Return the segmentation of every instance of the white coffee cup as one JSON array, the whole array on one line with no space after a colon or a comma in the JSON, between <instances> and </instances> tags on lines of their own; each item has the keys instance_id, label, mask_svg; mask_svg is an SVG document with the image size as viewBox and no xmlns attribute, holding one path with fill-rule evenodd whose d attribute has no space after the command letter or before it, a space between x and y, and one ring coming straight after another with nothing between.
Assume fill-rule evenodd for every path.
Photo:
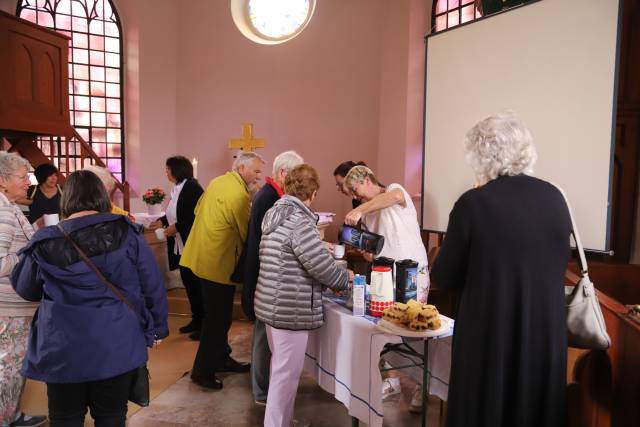
<instances>
[{"instance_id":1,"label":"white coffee cup","mask_svg":"<svg viewBox=\"0 0 640 427\"><path fill-rule=\"evenodd\" d=\"M156 228L155 231L156 238L160 241L165 241L166 239L166 237L164 233L165 228Z\"/></svg>"},{"instance_id":2,"label":"white coffee cup","mask_svg":"<svg viewBox=\"0 0 640 427\"><path fill-rule=\"evenodd\" d=\"M342 259L344 257L345 253L345 246L341 244L335 244L333 248L334 248L334 258L338 259Z\"/></svg>"},{"instance_id":3,"label":"white coffee cup","mask_svg":"<svg viewBox=\"0 0 640 427\"><path fill-rule=\"evenodd\" d=\"M57 214L45 214L43 215L44 225L47 226L53 226L58 224L59 222L59 215Z\"/></svg>"}]
</instances>

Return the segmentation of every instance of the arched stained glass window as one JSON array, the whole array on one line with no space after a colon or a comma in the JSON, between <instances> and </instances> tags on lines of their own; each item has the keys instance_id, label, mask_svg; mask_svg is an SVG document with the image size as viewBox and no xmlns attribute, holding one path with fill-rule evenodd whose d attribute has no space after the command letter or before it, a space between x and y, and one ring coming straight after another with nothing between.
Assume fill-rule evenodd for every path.
<instances>
[{"instance_id":1,"label":"arched stained glass window","mask_svg":"<svg viewBox=\"0 0 640 427\"><path fill-rule=\"evenodd\" d=\"M17 8L17 16L42 26L53 29L70 37L69 62L69 102L71 122L83 139L90 143L93 149L103 160L115 176L122 182L124 178L124 150L122 64L122 43L120 19L110 0L19 0ZM59 138L42 138L40 144L43 152L53 158L62 172L68 173L81 168L80 151L78 144L73 143L68 147L63 147ZM67 170L66 163L59 160L66 153L72 160Z\"/></svg>"},{"instance_id":2,"label":"arched stained glass window","mask_svg":"<svg viewBox=\"0 0 640 427\"><path fill-rule=\"evenodd\" d=\"M480 2L479 0L436 0L433 7L432 32L437 32L468 22L472 21L482 16Z\"/></svg>"}]
</instances>

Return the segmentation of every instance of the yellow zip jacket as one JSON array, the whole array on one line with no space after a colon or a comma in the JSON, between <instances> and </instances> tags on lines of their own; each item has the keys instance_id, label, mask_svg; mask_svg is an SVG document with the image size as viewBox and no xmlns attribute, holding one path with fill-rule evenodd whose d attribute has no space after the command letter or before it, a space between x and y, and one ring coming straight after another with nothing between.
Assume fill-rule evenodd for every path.
<instances>
[{"instance_id":1,"label":"yellow zip jacket","mask_svg":"<svg viewBox=\"0 0 640 427\"><path fill-rule=\"evenodd\" d=\"M180 265L191 269L196 276L204 279L223 284L234 285L230 279L243 248L247 235L250 212L250 197L248 189L245 183L237 172L229 172L212 180L195 207L195 220L181 256Z\"/></svg>"}]
</instances>

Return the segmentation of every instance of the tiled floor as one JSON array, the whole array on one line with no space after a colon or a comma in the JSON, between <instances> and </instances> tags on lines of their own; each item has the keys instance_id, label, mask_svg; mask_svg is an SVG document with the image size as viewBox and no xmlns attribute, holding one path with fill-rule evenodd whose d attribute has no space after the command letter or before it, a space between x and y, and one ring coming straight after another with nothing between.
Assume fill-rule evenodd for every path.
<instances>
[{"instance_id":1,"label":"tiled floor","mask_svg":"<svg viewBox=\"0 0 640 427\"><path fill-rule=\"evenodd\" d=\"M197 345L184 335L178 334L177 329L188 322L188 318L171 316L170 321L171 335L159 346L150 351L151 392L152 400L150 407L141 409L136 405L130 403L128 425L132 427L170 427L223 426L238 427L262 425L264 408L253 403L249 374L228 374L223 376L224 388L219 391L207 391L192 383L188 376L184 376L191 368ZM312 379L302 377L296 401L296 418L310 422L313 427L348 426L352 423L344 406L329 394L320 389ZM385 404L385 426L419 426L420 416L407 412L414 384L408 377L401 377L403 392ZM230 335L230 343L233 349L233 357L242 361L249 361L252 324L245 321L234 321ZM46 387L40 383L28 381L23 398L23 409L29 414L42 414L47 412ZM429 426L439 426L439 400L433 399L429 406ZM84 426L94 426L89 416Z\"/></svg>"}]
</instances>

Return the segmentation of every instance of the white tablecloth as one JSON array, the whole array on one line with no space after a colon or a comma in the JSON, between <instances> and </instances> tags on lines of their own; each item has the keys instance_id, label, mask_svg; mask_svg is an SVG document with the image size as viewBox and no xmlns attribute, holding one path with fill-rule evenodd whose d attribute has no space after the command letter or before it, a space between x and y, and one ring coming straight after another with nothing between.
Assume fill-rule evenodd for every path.
<instances>
[{"instance_id":1,"label":"white tablecloth","mask_svg":"<svg viewBox=\"0 0 640 427\"><path fill-rule=\"evenodd\" d=\"M382 379L379 369L380 353L386 343L402 343L402 337L381 332L371 318L353 316L351 311L329 298L324 299L325 326L310 332L305 361L305 372L313 376L322 388L333 395L347 407L349 415L355 417L371 426L382 426L383 420L382 393ZM430 362L437 360L439 356L430 350ZM448 367L451 361L444 356L439 361ZM431 340L430 345L437 354L437 347L431 344L441 340ZM433 392L436 381L431 381L429 389ZM416 343L416 347L422 347L422 341ZM434 365L429 363L435 369Z\"/></svg>"}]
</instances>

